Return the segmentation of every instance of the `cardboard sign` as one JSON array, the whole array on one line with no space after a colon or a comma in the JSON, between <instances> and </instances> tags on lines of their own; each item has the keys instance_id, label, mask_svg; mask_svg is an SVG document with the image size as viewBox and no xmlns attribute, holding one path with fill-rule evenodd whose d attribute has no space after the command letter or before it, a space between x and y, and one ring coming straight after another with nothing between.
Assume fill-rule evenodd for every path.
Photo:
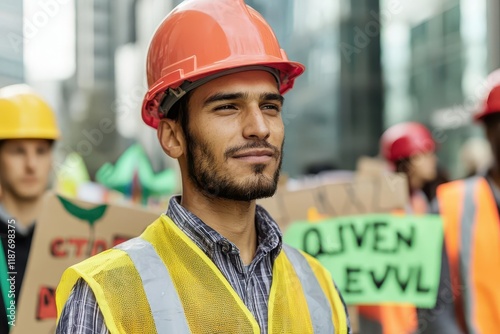
<instances>
[{"instance_id":1,"label":"cardboard sign","mask_svg":"<svg viewBox=\"0 0 500 334\"><path fill-rule=\"evenodd\" d=\"M362 156L358 159L356 169L357 173L362 175L377 176L386 173L390 170L390 165L384 160L377 158Z\"/></svg>"},{"instance_id":2,"label":"cardboard sign","mask_svg":"<svg viewBox=\"0 0 500 334\"><path fill-rule=\"evenodd\" d=\"M350 304L408 303L423 307L433 307L436 301L440 275L443 229L441 217L436 215L409 216L401 215L376 214L368 215L334 218L315 223L303 222L292 224L284 235L284 242L303 250L318 259L331 273L346 302Z\"/></svg>"},{"instance_id":3,"label":"cardboard sign","mask_svg":"<svg viewBox=\"0 0 500 334\"><path fill-rule=\"evenodd\" d=\"M383 175L374 176L366 175L356 175L354 180L350 182L326 182L306 188L294 191L279 190L273 197L257 201L273 216L284 232L288 228L291 222L305 220L311 220L311 212L315 212L320 216L326 217L352 215L356 214L385 213L400 209L404 209L408 202L408 189L407 180L404 175L388 173Z\"/></svg>"},{"instance_id":4,"label":"cardboard sign","mask_svg":"<svg viewBox=\"0 0 500 334\"><path fill-rule=\"evenodd\" d=\"M30 255L16 312L15 325L10 332L14 334L35 333L46 334L55 332L56 318L55 291L64 270L70 266L126 240L141 234L144 229L161 214L147 211L140 208L123 207L115 205L97 205L79 201L68 200L50 194L45 198L44 209L37 223L34 238L31 246Z\"/></svg>"}]
</instances>

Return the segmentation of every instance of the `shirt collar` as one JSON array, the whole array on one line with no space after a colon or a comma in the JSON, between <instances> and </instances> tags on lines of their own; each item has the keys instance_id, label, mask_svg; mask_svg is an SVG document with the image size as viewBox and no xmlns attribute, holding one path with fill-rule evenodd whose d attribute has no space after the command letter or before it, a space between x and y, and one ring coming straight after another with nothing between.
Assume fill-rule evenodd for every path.
<instances>
[{"instance_id":1,"label":"shirt collar","mask_svg":"<svg viewBox=\"0 0 500 334\"><path fill-rule=\"evenodd\" d=\"M12 218L12 217L5 209L1 203L0 204L0 221L4 221L6 224L8 220Z\"/></svg>"},{"instance_id":2,"label":"shirt collar","mask_svg":"<svg viewBox=\"0 0 500 334\"><path fill-rule=\"evenodd\" d=\"M174 223L195 242L196 245L201 249L211 258L216 244L229 244L235 250L237 250L236 246L211 227L207 225L198 217L185 208L180 204L181 196L175 196L170 199L166 215L171 218ZM261 253L271 253L274 260L281 250L282 244L282 234L277 224L265 209L257 204L255 217L257 232L258 244L256 254Z\"/></svg>"}]
</instances>

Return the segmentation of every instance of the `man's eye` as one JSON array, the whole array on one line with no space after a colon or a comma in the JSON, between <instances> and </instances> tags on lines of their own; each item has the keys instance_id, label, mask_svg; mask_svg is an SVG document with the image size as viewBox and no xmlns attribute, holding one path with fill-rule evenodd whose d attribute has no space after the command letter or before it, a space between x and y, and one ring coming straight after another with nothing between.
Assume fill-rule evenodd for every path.
<instances>
[{"instance_id":1,"label":"man's eye","mask_svg":"<svg viewBox=\"0 0 500 334\"><path fill-rule=\"evenodd\" d=\"M220 105L222 106L218 106L215 108L213 109L216 111L233 110L236 109L234 105Z\"/></svg>"},{"instance_id":2,"label":"man's eye","mask_svg":"<svg viewBox=\"0 0 500 334\"><path fill-rule=\"evenodd\" d=\"M38 155L44 155L50 152L49 148L45 147L38 147L36 151Z\"/></svg>"},{"instance_id":3,"label":"man's eye","mask_svg":"<svg viewBox=\"0 0 500 334\"><path fill-rule=\"evenodd\" d=\"M11 151L12 154L24 154L25 150L21 147L14 147L16 148L12 148Z\"/></svg>"},{"instance_id":4,"label":"man's eye","mask_svg":"<svg viewBox=\"0 0 500 334\"><path fill-rule=\"evenodd\" d=\"M273 110L279 112L281 111L281 106L274 104L267 104L262 106L262 109L267 110Z\"/></svg>"}]
</instances>

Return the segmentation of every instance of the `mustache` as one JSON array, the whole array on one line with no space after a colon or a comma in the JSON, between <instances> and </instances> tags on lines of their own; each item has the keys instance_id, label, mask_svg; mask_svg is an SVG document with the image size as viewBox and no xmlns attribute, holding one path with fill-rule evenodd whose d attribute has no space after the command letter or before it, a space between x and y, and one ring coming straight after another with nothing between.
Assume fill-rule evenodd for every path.
<instances>
[{"instance_id":1,"label":"mustache","mask_svg":"<svg viewBox=\"0 0 500 334\"><path fill-rule=\"evenodd\" d=\"M237 153L238 152L242 150L253 149L268 149L272 150L274 158L278 159L281 153L280 154L280 149L273 145L272 145L266 141L259 141L257 142L252 142L239 146L230 148L225 151L224 155L226 160Z\"/></svg>"}]
</instances>

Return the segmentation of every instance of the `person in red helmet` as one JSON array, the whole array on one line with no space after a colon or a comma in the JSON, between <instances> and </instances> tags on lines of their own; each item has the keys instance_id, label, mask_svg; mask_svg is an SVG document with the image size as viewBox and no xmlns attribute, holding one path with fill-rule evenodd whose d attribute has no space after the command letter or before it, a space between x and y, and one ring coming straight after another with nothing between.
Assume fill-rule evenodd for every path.
<instances>
[{"instance_id":1,"label":"person in red helmet","mask_svg":"<svg viewBox=\"0 0 500 334\"><path fill-rule=\"evenodd\" d=\"M423 193L421 190L426 183L435 179L437 175L437 159L435 154L436 144L430 132L424 125L414 122L407 122L394 125L385 131L380 139L381 154L391 165L395 171L406 174L408 179L410 192L410 212L421 213L427 213L429 210L427 202Z\"/></svg>"},{"instance_id":2,"label":"person in red helmet","mask_svg":"<svg viewBox=\"0 0 500 334\"><path fill-rule=\"evenodd\" d=\"M444 220L445 240L451 275L451 285L453 290L455 311L462 331L467 334L478 333L496 333L500 327L500 290L498 286L498 277L500 277L500 127L500 85L497 79L500 74L500 69L489 75L488 82L491 87L480 111L475 115L475 119L484 126L486 136L492 149L494 158L493 164L484 175L475 176L441 185L437 192L439 210Z\"/></svg>"},{"instance_id":3,"label":"person in red helmet","mask_svg":"<svg viewBox=\"0 0 500 334\"><path fill-rule=\"evenodd\" d=\"M283 153L284 127L282 116L283 94L292 88L295 78L304 71L303 65L288 60L272 31L261 15L240 0L189 0L180 4L164 19L153 36L147 58L148 91L145 96L142 111L143 121L157 130L159 142L167 155L178 160L181 169L182 195L171 198L167 212L148 227L142 235L67 269L61 278L56 297L58 317L57 333L350 333L346 309L329 273L317 260L282 243L282 236L277 224L265 210L256 204L256 199L272 196L276 190Z\"/></svg>"},{"instance_id":4,"label":"person in red helmet","mask_svg":"<svg viewBox=\"0 0 500 334\"><path fill-rule=\"evenodd\" d=\"M393 170L406 175L408 179L410 195L410 202L405 211L409 214L422 214L431 213L433 209L423 191L423 187L437 177L437 159L435 154L436 144L430 131L422 124L415 122L406 122L392 126L383 133L380 142L380 151ZM361 333L380 334L458 334L462 333L459 328L448 296L451 292L448 285L450 275L445 248L443 247L442 255L441 278L436 305L433 309L418 309L411 305L386 305L364 306L359 307Z\"/></svg>"},{"instance_id":5,"label":"person in red helmet","mask_svg":"<svg viewBox=\"0 0 500 334\"><path fill-rule=\"evenodd\" d=\"M427 183L435 179L437 174L437 161L435 153L436 145L431 133L424 125L414 122L398 123L387 129L380 138L380 153L389 164L392 170L405 174L408 178L410 194L410 202L406 212L414 214L424 214L429 212L430 206L421 188ZM415 334L418 327L416 307L409 305L373 305L373 306L359 306L361 333L380 334Z\"/></svg>"}]
</instances>

